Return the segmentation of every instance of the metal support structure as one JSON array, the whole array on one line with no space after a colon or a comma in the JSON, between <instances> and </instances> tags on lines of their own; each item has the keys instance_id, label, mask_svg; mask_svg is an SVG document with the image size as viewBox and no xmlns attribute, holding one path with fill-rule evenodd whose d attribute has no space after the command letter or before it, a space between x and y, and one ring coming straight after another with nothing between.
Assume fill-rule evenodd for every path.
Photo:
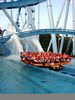
<instances>
[{"instance_id":1,"label":"metal support structure","mask_svg":"<svg viewBox=\"0 0 75 100\"><path fill-rule=\"evenodd\" d=\"M32 7L26 7L25 10L25 22L24 22L21 30L23 31L31 29L35 29L34 20L35 22L34 18L33 13L34 15L34 6Z\"/></svg>"},{"instance_id":2,"label":"metal support structure","mask_svg":"<svg viewBox=\"0 0 75 100\"><path fill-rule=\"evenodd\" d=\"M63 28L66 29L68 17L69 11L70 1L72 0L67 0L67 5L65 15L64 26Z\"/></svg>"},{"instance_id":3,"label":"metal support structure","mask_svg":"<svg viewBox=\"0 0 75 100\"><path fill-rule=\"evenodd\" d=\"M74 0L72 0L72 7L73 19L73 30L75 30L75 4ZM73 55L75 55L75 36L73 36Z\"/></svg>"},{"instance_id":4,"label":"metal support structure","mask_svg":"<svg viewBox=\"0 0 75 100\"><path fill-rule=\"evenodd\" d=\"M56 26L55 27L57 28L59 24L61 18L64 8L66 0L64 0L64 2L61 10L59 16L57 20ZM47 51L49 51L50 47L51 47L52 39L51 40L48 47ZM51 23L49 23L50 25L51 27ZM51 22L51 21L50 20L50 22Z\"/></svg>"},{"instance_id":5,"label":"metal support structure","mask_svg":"<svg viewBox=\"0 0 75 100\"><path fill-rule=\"evenodd\" d=\"M68 53L70 45L72 41L73 37L71 36L68 43L67 47L65 52Z\"/></svg>"},{"instance_id":6,"label":"metal support structure","mask_svg":"<svg viewBox=\"0 0 75 100\"><path fill-rule=\"evenodd\" d=\"M32 11L33 7L26 7L25 10L25 23L22 29L22 31L30 30L35 29L34 21L33 16L33 15Z\"/></svg>"},{"instance_id":7,"label":"metal support structure","mask_svg":"<svg viewBox=\"0 0 75 100\"><path fill-rule=\"evenodd\" d=\"M54 28L54 22L53 13L51 0L47 0L47 4L48 10L49 20L50 28Z\"/></svg>"},{"instance_id":8,"label":"metal support structure","mask_svg":"<svg viewBox=\"0 0 75 100\"><path fill-rule=\"evenodd\" d=\"M34 30L26 31L19 33L15 33L21 37L21 38L35 35L44 34L58 34L58 33L62 34L75 35L75 30L71 30L63 29L41 29L37 30Z\"/></svg>"},{"instance_id":9,"label":"metal support structure","mask_svg":"<svg viewBox=\"0 0 75 100\"><path fill-rule=\"evenodd\" d=\"M63 28L66 29L68 17L69 10L70 2L72 0L67 0L67 3L65 15L64 26ZM62 35L61 43L59 52L61 55L62 52L64 40L64 35Z\"/></svg>"},{"instance_id":10,"label":"metal support structure","mask_svg":"<svg viewBox=\"0 0 75 100\"><path fill-rule=\"evenodd\" d=\"M32 11L33 7L28 7L26 8L27 12L26 10L27 16L26 21L27 19L27 23L28 27L27 25L28 29L35 29L34 21L33 16L33 12Z\"/></svg>"},{"instance_id":11,"label":"metal support structure","mask_svg":"<svg viewBox=\"0 0 75 100\"><path fill-rule=\"evenodd\" d=\"M53 15L52 7L51 0L47 0L48 6L48 10L49 18L50 28L54 28L54 24ZM57 47L56 36L53 34L51 34L52 39L53 51L53 52L57 53L58 51L57 52ZM47 52L49 50L50 44L49 42L49 44Z\"/></svg>"},{"instance_id":12,"label":"metal support structure","mask_svg":"<svg viewBox=\"0 0 75 100\"><path fill-rule=\"evenodd\" d=\"M13 20L13 9L10 9L11 17ZM10 1L13 2L13 0ZM13 28L13 23L12 26Z\"/></svg>"},{"instance_id":13,"label":"metal support structure","mask_svg":"<svg viewBox=\"0 0 75 100\"><path fill-rule=\"evenodd\" d=\"M38 4L38 29L40 29L40 4Z\"/></svg>"},{"instance_id":14,"label":"metal support structure","mask_svg":"<svg viewBox=\"0 0 75 100\"><path fill-rule=\"evenodd\" d=\"M14 40L16 45L19 52L19 54L22 50L23 52L23 47L17 34L16 36L16 33L13 33L13 35L11 39ZM6 10L3 10L3 11L8 18L12 24L13 26L14 24L15 29L16 27L17 32L21 32L19 28L16 24L12 18Z\"/></svg>"},{"instance_id":15,"label":"metal support structure","mask_svg":"<svg viewBox=\"0 0 75 100\"><path fill-rule=\"evenodd\" d=\"M47 49L47 52L49 52L50 46L51 48L52 40L51 38L49 45Z\"/></svg>"},{"instance_id":16,"label":"metal support structure","mask_svg":"<svg viewBox=\"0 0 75 100\"><path fill-rule=\"evenodd\" d=\"M34 51L43 51L42 47L41 47L40 42L39 42L38 35L37 36L28 37L26 38L26 51L33 51L34 50ZM25 13L26 13L26 24L25 24L25 27L24 26L22 31L27 31L28 30L29 31L29 30L34 30L37 29L35 28L35 24L34 24L34 18L33 18L33 7L28 7L26 8L26 12ZM28 47L29 44L29 47ZM28 48L30 48L28 49ZM30 46L31 45L31 46Z\"/></svg>"},{"instance_id":17,"label":"metal support structure","mask_svg":"<svg viewBox=\"0 0 75 100\"><path fill-rule=\"evenodd\" d=\"M7 11L3 9L3 11L10 21L14 26L19 33L20 31L20 30L16 24L13 20L12 18Z\"/></svg>"},{"instance_id":18,"label":"metal support structure","mask_svg":"<svg viewBox=\"0 0 75 100\"><path fill-rule=\"evenodd\" d=\"M10 12L11 12L11 17L13 20L13 13L12 8ZM12 26L13 28L13 23Z\"/></svg>"},{"instance_id":19,"label":"metal support structure","mask_svg":"<svg viewBox=\"0 0 75 100\"><path fill-rule=\"evenodd\" d=\"M27 7L26 8L26 14L27 12L26 18L27 24L26 22L25 26L22 31L25 31L26 29L29 30L35 30L35 26L33 16L32 9L34 8L29 5L32 5L37 4L35 2L39 3L44 1L46 0L32 0L32 3L31 0L30 1L20 0L15 0L17 1L11 0L11 2L7 2L6 0L6 6L5 3L4 4L5 5L4 8L2 2L1 4L0 2L0 9L1 9L3 8L3 11L8 18L11 22L14 27L16 28L17 32L19 32L21 35L21 31L18 26L14 21L12 17L12 12L11 10L11 15L9 15L9 13L4 9L16 8L18 7L19 8L23 6L23 7ZM59 16L55 27L57 28L61 18L65 4L65 1L67 1L66 9L65 16L64 24L63 28L66 29L68 17L70 2L71 0L65 0L63 5ZM48 11L49 19L50 28L53 29L54 29L54 21L53 16L52 5L51 0L47 0ZM48 47L47 51L49 51L51 44L52 43L53 48L53 52L59 53L58 52L57 45L55 33L54 31L52 34L51 32L51 40ZM74 0L72 0L73 3L73 11L72 9L73 13L73 29L75 29L75 14L74 16L75 12L75 8L74 5L75 7L74 3L75 4ZM39 47L42 52L42 48L40 44L38 38L35 37L37 36L32 36L35 38L29 38L31 39L35 42L33 43L36 44L34 39L36 39L37 43L40 45L36 45L39 46L38 49ZM62 52L64 40L64 36L63 34L60 47L59 51L60 55ZM75 55L75 36L73 36L73 55ZM18 14L17 18L17 22L19 22L20 8ZM38 29L39 27L39 20L38 21ZM38 12L38 16L40 16L39 12ZM26 3L26 4L23 3L27 2ZM20 5L17 4L21 3L20 4ZM28 7L25 6L30 6ZM37 10L39 11L40 9ZM13 4L14 2L14 6ZM39 19L39 17L37 18Z\"/></svg>"},{"instance_id":20,"label":"metal support structure","mask_svg":"<svg viewBox=\"0 0 75 100\"><path fill-rule=\"evenodd\" d=\"M47 0L20 0L12 1L8 1L6 0L6 2L0 2L0 10L5 9L7 9L18 8L23 7L32 6L40 3L45 1Z\"/></svg>"},{"instance_id":21,"label":"metal support structure","mask_svg":"<svg viewBox=\"0 0 75 100\"><path fill-rule=\"evenodd\" d=\"M57 28L59 24L61 18L64 8L66 1L66 0L64 2L61 10L59 16L57 20L55 28L56 27Z\"/></svg>"},{"instance_id":22,"label":"metal support structure","mask_svg":"<svg viewBox=\"0 0 75 100\"><path fill-rule=\"evenodd\" d=\"M18 26L19 28L19 19L21 11L21 8L19 8L18 11L16 22L16 23Z\"/></svg>"}]
</instances>

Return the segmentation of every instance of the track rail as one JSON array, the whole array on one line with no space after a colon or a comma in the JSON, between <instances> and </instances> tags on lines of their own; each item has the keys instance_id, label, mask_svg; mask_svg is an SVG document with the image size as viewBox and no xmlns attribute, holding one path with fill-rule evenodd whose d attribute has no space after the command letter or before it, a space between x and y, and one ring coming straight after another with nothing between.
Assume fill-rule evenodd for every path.
<instances>
[{"instance_id":1,"label":"track rail","mask_svg":"<svg viewBox=\"0 0 75 100\"><path fill-rule=\"evenodd\" d=\"M4 0L0 2L0 10L4 9L8 9L17 8L30 6L35 5L42 2L47 1L45 0L19 0L13 1L15 0L11 1L5 0L5 3Z\"/></svg>"}]
</instances>

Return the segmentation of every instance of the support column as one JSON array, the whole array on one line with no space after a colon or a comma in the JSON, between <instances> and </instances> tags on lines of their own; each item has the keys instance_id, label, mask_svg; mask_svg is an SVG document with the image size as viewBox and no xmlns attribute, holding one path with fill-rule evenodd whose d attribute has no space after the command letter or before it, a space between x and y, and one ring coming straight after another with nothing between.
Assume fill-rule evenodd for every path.
<instances>
[{"instance_id":1,"label":"support column","mask_svg":"<svg viewBox=\"0 0 75 100\"><path fill-rule=\"evenodd\" d=\"M38 37L38 35L36 36L32 36L25 38L26 42L26 51L43 51L43 49L40 44ZM27 7L26 10L26 24L23 28L23 31L29 30L27 31L31 30L35 30L36 29L35 26L33 15L33 11L34 13L33 8L34 7Z\"/></svg>"},{"instance_id":2,"label":"support column","mask_svg":"<svg viewBox=\"0 0 75 100\"><path fill-rule=\"evenodd\" d=\"M69 10L70 2L72 0L67 0L67 3L65 15L64 26L63 28L66 29L68 17ZM64 40L64 35L62 35L61 43L59 52L61 55L62 52Z\"/></svg>"},{"instance_id":3,"label":"support column","mask_svg":"<svg viewBox=\"0 0 75 100\"><path fill-rule=\"evenodd\" d=\"M56 24L56 29L58 26L60 21L64 8L66 1L66 0L64 2L61 10L58 18Z\"/></svg>"},{"instance_id":4,"label":"support column","mask_svg":"<svg viewBox=\"0 0 75 100\"><path fill-rule=\"evenodd\" d=\"M54 28L54 23L53 14L52 7L51 0L47 0L48 5L48 9L49 19L50 28ZM56 36L53 34L51 34L52 39L53 51L53 52L57 53L58 51L57 52L57 47ZM48 51L50 47L51 41L50 41L47 51Z\"/></svg>"},{"instance_id":5,"label":"support column","mask_svg":"<svg viewBox=\"0 0 75 100\"><path fill-rule=\"evenodd\" d=\"M10 16L6 10L3 10L3 11L10 21L14 26L19 33L20 31L20 30L16 24L13 20L11 16Z\"/></svg>"}]
</instances>

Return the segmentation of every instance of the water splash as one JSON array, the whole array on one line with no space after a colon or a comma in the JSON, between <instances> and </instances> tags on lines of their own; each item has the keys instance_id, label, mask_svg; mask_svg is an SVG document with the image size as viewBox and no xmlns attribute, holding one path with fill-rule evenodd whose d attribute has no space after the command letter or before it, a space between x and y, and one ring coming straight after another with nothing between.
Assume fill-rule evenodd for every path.
<instances>
[{"instance_id":1,"label":"water splash","mask_svg":"<svg viewBox=\"0 0 75 100\"><path fill-rule=\"evenodd\" d=\"M21 52L23 51L23 47L20 41L20 39L15 33L12 37L11 35L11 39L7 42L8 47L11 49L11 54L17 54L17 55Z\"/></svg>"}]
</instances>

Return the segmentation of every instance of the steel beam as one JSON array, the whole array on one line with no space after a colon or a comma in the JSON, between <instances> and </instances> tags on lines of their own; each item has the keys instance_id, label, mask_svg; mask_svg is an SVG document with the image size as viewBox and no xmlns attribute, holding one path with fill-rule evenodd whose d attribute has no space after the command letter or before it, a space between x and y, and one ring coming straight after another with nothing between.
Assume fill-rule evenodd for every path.
<instances>
[{"instance_id":1,"label":"steel beam","mask_svg":"<svg viewBox=\"0 0 75 100\"><path fill-rule=\"evenodd\" d=\"M20 31L20 29L19 28L13 20L12 18L6 10L3 10L4 14L7 16L10 21L14 26L19 33Z\"/></svg>"},{"instance_id":2,"label":"steel beam","mask_svg":"<svg viewBox=\"0 0 75 100\"><path fill-rule=\"evenodd\" d=\"M48 9L49 19L50 28L54 28L54 21L53 16L52 5L51 0L47 0L48 5ZM53 52L57 52L56 53L58 52L57 49L56 36L53 34L51 34L52 40ZM50 44L51 43L50 41L47 51L49 50Z\"/></svg>"},{"instance_id":3,"label":"steel beam","mask_svg":"<svg viewBox=\"0 0 75 100\"><path fill-rule=\"evenodd\" d=\"M6 2L8 1L4 2L0 2L0 9L8 9L17 8L30 6L35 5L42 2L47 1L45 0L16 0L18 1L14 1Z\"/></svg>"},{"instance_id":4,"label":"steel beam","mask_svg":"<svg viewBox=\"0 0 75 100\"><path fill-rule=\"evenodd\" d=\"M34 30L28 31L17 33L15 34L19 34L17 35L21 37L21 38L35 35L44 34L59 34L57 33L64 34L75 35L75 30L71 30L63 29L41 29L37 30Z\"/></svg>"},{"instance_id":5,"label":"steel beam","mask_svg":"<svg viewBox=\"0 0 75 100\"><path fill-rule=\"evenodd\" d=\"M69 10L70 2L72 0L67 0L67 3L65 15L64 26L63 28L66 29L68 17ZM59 52L61 55L62 51L64 42L64 35L62 35L61 43Z\"/></svg>"}]
</instances>

